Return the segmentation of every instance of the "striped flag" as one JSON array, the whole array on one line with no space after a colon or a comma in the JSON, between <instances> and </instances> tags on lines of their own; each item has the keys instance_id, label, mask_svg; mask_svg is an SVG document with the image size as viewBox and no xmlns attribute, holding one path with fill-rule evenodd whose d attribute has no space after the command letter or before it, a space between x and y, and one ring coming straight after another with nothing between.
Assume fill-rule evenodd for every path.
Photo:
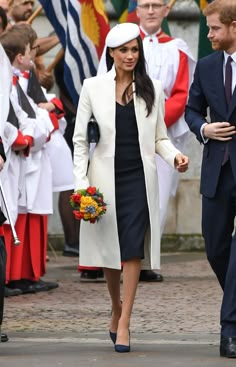
<instances>
[{"instance_id":1,"label":"striped flag","mask_svg":"<svg viewBox=\"0 0 236 367\"><path fill-rule=\"evenodd\" d=\"M64 78L65 83L75 106L77 105L82 84L84 79L96 75L98 63L104 47L105 38L110 28L107 16L106 15L103 0L39 0L44 9L45 13L55 30L65 51Z\"/></svg>"}]
</instances>

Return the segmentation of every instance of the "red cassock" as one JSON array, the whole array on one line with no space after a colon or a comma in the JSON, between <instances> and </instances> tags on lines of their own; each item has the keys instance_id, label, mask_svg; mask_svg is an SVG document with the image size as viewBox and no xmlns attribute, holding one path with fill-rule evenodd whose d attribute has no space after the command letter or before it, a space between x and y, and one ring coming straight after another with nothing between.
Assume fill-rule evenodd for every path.
<instances>
[{"instance_id":1,"label":"red cassock","mask_svg":"<svg viewBox=\"0 0 236 367\"><path fill-rule=\"evenodd\" d=\"M26 279L36 281L38 281L40 277L44 275L46 270L46 261L47 239L47 215L33 214L30 213L26 214L19 214L16 222L15 229L18 237L21 242L19 246L14 246L11 230L8 224L4 225L4 231L7 253L7 259L6 282L14 280Z\"/></svg>"}]
</instances>

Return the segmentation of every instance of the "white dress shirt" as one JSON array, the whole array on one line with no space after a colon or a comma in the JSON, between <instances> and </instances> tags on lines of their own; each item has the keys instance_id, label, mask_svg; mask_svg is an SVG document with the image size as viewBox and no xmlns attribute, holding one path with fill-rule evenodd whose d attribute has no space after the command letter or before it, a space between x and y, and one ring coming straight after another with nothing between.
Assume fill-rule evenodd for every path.
<instances>
[{"instance_id":1,"label":"white dress shirt","mask_svg":"<svg viewBox=\"0 0 236 367\"><path fill-rule=\"evenodd\" d=\"M234 91L236 83L236 52L235 52L231 55L230 55L225 52L224 53L224 61L223 68L224 82L225 80L225 73L226 63L229 56L231 56L233 60L231 63L232 69L232 96Z\"/></svg>"}]
</instances>

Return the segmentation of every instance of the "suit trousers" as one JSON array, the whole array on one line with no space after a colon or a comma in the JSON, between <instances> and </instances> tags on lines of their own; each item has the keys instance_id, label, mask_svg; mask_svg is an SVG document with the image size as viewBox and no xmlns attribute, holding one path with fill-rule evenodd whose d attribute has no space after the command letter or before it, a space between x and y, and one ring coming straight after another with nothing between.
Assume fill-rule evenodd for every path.
<instances>
[{"instance_id":1,"label":"suit trousers","mask_svg":"<svg viewBox=\"0 0 236 367\"><path fill-rule=\"evenodd\" d=\"M0 238L0 332L3 319L4 301L5 280L6 264L6 253L4 239L1 235Z\"/></svg>"},{"instance_id":2,"label":"suit trousers","mask_svg":"<svg viewBox=\"0 0 236 367\"><path fill-rule=\"evenodd\" d=\"M223 298L221 308L221 335L228 337L236 336L236 239L233 234L234 228L234 221L236 214L236 182L233 175L230 160L222 167L215 196L211 198L203 196L202 201L202 231L205 242L206 251L208 260L212 268L215 273L223 291Z\"/></svg>"}]
</instances>

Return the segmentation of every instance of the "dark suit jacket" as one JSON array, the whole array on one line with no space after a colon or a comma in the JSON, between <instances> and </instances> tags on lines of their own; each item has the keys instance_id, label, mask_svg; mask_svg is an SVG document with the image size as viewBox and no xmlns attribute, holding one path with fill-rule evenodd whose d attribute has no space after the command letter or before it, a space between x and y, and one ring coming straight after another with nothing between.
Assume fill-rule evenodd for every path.
<instances>
[{"instance_id":1,"label":"dark suit jacket","mask_svg":"<svg viewBox=\"0 0 236 367\"><path fill-rule=\"evenodd\" d=\"M221 50L199 60L195 69L194 80L190 88L189 97L185 112L185 117L190 129L196 136L200 143L203 143L200 131L202 124L206 122L207 110L209 106L210 122L222 122L226 121L236 125L236 88L235 88L229 107L227 105L225 96L223 74L223 68L224 56ZM226 144L225 142L210 139L204 146L202 162L202 166L200 192L205 196L210 198L214 197L222 165ZM230 159L235 179L236 179L236 135L229 143L229 149Z\"/></svg>"}]
</instances>

